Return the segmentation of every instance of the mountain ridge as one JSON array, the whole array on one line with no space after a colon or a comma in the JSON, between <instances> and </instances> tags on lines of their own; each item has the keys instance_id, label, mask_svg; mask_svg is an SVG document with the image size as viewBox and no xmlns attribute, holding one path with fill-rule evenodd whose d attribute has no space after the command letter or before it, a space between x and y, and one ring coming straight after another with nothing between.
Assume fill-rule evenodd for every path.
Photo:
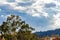
<instances>
[{"instance_id":1,"label":"mountain ridge","mask_svg":"<svg viewBox=\"0 0 60 40\"><path fill-rule=\"evenodd\" d=\"M55 29L57 30L50 30L42 32L43 31L37 32L35 32L36 35L40 37L44 37L48 36L51 37L53 35L59 35L60 37L60 29Z\"/></svg>"}]
</instances>

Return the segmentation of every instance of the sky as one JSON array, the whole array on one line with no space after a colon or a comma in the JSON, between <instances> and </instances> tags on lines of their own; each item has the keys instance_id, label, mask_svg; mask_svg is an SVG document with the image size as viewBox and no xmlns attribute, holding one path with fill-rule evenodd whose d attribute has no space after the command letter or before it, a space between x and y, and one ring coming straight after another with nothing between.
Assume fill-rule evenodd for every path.
<instances>
[{"instance_id":1,"label":"sky","mask_svg":"<svg viewBox=\"0 0 60 40\"><path fill-rule=\"evenodd\" d=\"M60 0L0 0L0 23L1 25L3 21L6 21L6 19L9 15L13 14L16 15L21 16L21 19L24 20L25 20L25 22L29 24L31 27L35 28L35 31L45 31L59 29L60 27Z\"/></svg>"}]
</instances>

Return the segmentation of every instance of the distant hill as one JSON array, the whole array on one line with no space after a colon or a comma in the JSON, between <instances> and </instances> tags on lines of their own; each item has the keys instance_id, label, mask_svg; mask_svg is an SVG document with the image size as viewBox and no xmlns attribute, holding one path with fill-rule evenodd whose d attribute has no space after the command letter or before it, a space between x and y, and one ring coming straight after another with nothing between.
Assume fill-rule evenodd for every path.
<instances>
[{"instance_id":1,"label":"distant hill","mask_svg":"<svg viewBox=\"0 0 60 40\"><path fill-rule=\"evenodd\" d=\"M55 29L57 30L52 30L41 32L35 32L36 35L40 37L46 37L48 35L49 36L53 35L57 35L57 33L60 37L60 29Z\"/></svg>"}]
</instances>

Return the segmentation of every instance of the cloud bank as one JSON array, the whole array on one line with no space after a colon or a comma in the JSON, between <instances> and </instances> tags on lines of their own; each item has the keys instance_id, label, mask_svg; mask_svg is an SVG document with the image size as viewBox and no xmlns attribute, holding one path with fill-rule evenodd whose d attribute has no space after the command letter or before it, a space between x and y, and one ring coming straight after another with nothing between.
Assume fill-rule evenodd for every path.
<instances>
[{"instance_id":1,"label":"cloud bank","mask_svg":"<svg viewBox=\"0 0 60 40\"><path fill-rule=\"evenodd\" d=\"M6 13L9 13L10 15L12 13L14 14L15 13L15 14L19 14L21 12L23 13L23 15L26 14L26 16L31 16L31 18L30 19L32 19L30 20L31 23L30 24L36 28L36 31L54 30L54 29L57 29L60 28L60 1L59 0L0 0L0 15L1 15L1 17L5 17L6 16ZM28 19L29 17L24 17ZM29 23L29 21L26 22ZM31 21L33 21L32 23ZM1 14L1 13L3 13ZM8 14L7 14L8 15ZM4 15L5 15L5 16ZM33 23L33 24L32 24ZM36 24L36 25L35 25Z\"/></svg>"}]
</instances>

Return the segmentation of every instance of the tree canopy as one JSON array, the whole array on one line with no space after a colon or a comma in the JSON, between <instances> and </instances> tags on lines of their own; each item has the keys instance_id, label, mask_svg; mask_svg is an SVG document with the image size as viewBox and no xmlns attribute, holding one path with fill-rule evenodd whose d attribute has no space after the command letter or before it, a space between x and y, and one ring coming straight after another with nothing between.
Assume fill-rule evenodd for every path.
<instances>
[{"instance_id":1,"label":"tree canopy","mask_svg":"<svg viewBox=\"0 0 60 40\"><path fill-rule=\"evenodd\" d=\"M24 20L23 22L20 16L13 15L9 15L11 16L8 16L6 21L1 24L3 25L0 25L0 32L4 37L6 40L34 40L32 39L36 40L34 39L40 39L38 38L33 34L31 33L33 29L34 31L34 28L30 27L29 24L27 24Z\"/></svg>"}]
</instances>

